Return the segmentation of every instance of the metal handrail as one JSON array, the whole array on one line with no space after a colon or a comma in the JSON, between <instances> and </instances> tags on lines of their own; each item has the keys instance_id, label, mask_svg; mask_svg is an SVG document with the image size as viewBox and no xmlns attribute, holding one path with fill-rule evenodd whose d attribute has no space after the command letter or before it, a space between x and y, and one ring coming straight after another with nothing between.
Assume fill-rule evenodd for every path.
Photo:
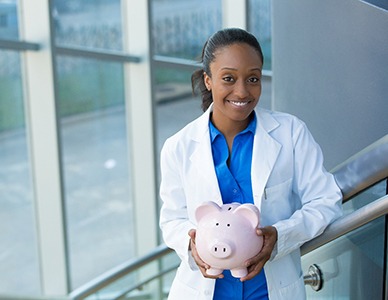
<instances>
[{"instance_id":1,"label":"metal handrail","mask_svg":"<svg viewBox=\"0 0 388 300\"><path fill-rule=\"evenodd\" d=\"M335 221L327 227L323 234L310 241L305 243L301 248L301 254L302 256L328 243L333 240L350 232L384 215L388 214L388 194L379 199L372 202L360 208L352 213L345 216Z\"/></svg>"},{"instance_id":2,"label":"metal handrail","mask_svg":"<svg viewBox=\"0 0 388 300\"><path fill-rule=\"evenodd\" d=\"M155 248L150 252L144 256L134 259L128 261L102 274L96 278L84 285L70 293L70 298L76 300L83 299L90 295L107 286L113 282L134 271L145 265L150 263L172 252L172 250L163 244L161 244Z\"/></svg>"},{"instance_id":3,"label":"metal handrail","mask_svg":"<svg viewBox=\"0 0 388 300\"><path fill-rule=\"evenodd\" d=\"M381 138L339 165L331 171L333 174L338 185L342 191L344 202L348 201L353 196L369 187L385 178L388 178L388 134Z\"/></svg>"}]
</instances>

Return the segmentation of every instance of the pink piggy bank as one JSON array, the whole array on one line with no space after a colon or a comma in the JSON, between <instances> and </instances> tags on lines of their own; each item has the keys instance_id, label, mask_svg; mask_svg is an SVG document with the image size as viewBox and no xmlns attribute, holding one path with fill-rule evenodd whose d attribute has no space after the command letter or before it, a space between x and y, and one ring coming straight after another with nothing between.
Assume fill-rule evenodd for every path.
<instances>
[{"instance_id":1,"label":"pink piggy bank","mask_svg":"<svg viewBox=\"0 0 388 300\"><path fill-rule=\"evenodd\" d=\"M208 264L211 268L206 271L208 275L219 275L226 269L231 271L232 276L239 278L247 275L247 269L244 264L246 260L251 258L258 254L261 250L263 245L263 238L255 233L260 221L260 213L258 208L252 204L241 204L237 203L227 204L220 206L213 202L206 202L197 208L195 214L198 224L196 232L196 247L199 255L204 262Z\"/></svg>"}]
</instances>

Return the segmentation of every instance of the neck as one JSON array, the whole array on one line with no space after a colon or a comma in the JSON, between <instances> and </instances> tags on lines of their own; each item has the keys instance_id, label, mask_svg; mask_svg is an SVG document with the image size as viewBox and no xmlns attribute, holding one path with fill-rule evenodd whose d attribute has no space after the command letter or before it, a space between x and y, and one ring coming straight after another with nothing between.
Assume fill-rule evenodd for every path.
<instances>
[{"instance_id":1,"label":"neck","mask_svg":"<svg viewBox=\"0 0 388 300\"><path fill-rule=\"evenodd\" d=\"M211 114L210 118L214 126L227 138L232 138L245 129L248 125L252 117L252 115L250 116L246 119L241 121L237 121L223 118L222 120L218 120L214 115L215 114Z\"/></svg>"}]
</instances>

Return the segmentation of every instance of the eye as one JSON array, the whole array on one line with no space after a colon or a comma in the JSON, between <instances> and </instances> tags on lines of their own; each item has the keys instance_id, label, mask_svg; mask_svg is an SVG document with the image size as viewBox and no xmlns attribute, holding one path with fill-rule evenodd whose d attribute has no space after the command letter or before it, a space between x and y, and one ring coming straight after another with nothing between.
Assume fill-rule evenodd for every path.
<instances>
[{"instance_id":1,"label":"eye","mask_svg":"<svg viewBox=\"0 0 388 300\"><path fill-rule=\"evenodd\" d=\"M261 78L260 80L260 77L250 77L248 80L248 82L252 83L256 83L260 82Z\"/></svg>"},{"instance_id":2,"label":"eye","mask_svg":"<svg viewBox=\"0 0 388 300\"><path fill-rule=\"evenodd\" d=\"M233 82L234 80L232 76L224 76L223 78L222 76L222 80L226 82Z\"/></svg>"},{"instance_id":3,"label":"eye","mask_svg":"<svg viewBox=\"0 0 388 300\"><path fill-rule=\"evenodd\" d=\"M230 224L227 224L227 227L230 227Z\"/></svg>"},{"instance_id":4,"label":"eye","mask_svg":"<svg viewBox=\"0 0 388 300\"><path fill-rule=\"evenodd\" d=\"M219 223L216 223L216 226L219 226Z\"/></svg>"}]
</instances>

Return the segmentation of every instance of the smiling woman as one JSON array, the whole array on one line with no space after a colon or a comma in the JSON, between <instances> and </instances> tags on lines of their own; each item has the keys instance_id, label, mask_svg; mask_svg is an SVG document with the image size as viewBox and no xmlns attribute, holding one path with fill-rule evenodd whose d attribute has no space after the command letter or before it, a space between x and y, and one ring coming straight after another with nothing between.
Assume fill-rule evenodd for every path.
<instances>
[{"instance_id":1,"label":"smiling woman","mask_svg":"<svg viewBox=\"0 0 388 300\"><path fill-rule=\"evenodd\" d=\"M305 299L299 248L303 243L320 234L328 224L341 215L341 194L332 175L322 167L323 160L321 151L302 121L291 115L256 108L262 91L261 82L263 57L260 45L253 35L241 29L227 28L217 32L205 43L202 54L202 68L192 74L192 86L201 93L204 114L186 126L166 141L161 152L161 179L160 193L163 203L160 216L160 224L166 245L175 250L182 260L169 294L169 300L182 299L249 299L272 300ZM256 230L256 234L264 239L263 248L258 254L245 261L248 274L237 281L227 269L221 274L209 275L207 271L210 267L199 257L196 246L196 228L195 211L202 203L210 200L220 205L231 203L252 203L260 209L262 218L261 227ZM268 191L281 186L281 197L270 199Z\"/></svg>"}]
</instances>

